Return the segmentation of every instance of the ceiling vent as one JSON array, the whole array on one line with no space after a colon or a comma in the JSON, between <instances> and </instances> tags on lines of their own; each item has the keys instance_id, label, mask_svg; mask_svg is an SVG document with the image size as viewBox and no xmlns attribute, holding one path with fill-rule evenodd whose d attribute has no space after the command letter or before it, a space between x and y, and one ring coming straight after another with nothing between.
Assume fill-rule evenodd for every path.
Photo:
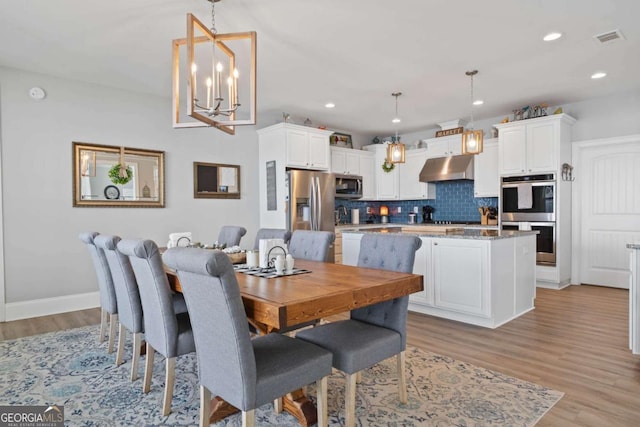
<instances>
[{"instance_id":1,"label":"ceiling vent","mask_svg":"<svg viewBox=\"0 0 640 427\"><path fill-rule=\"evenodd\" d=\"M598 44L606 44L625 39L623 35L619 29L614 30L599 34L594 36L594 38Z\"/></svg>"}]
</instances>

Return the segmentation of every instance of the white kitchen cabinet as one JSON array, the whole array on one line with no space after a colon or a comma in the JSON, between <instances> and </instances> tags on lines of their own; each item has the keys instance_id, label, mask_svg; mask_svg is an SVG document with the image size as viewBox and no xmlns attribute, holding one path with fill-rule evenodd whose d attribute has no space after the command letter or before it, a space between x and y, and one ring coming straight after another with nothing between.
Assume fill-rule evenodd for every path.
<instances>
[{"instance_id":1,"label":"white kitchen cabinet","mask_svg":"<svg viewBox=\"0 0 640 427\"><path fill-rule=\"evenodd\" d=\"M462 154L462 134L454 135L430 139L425 141L427 146L428 153L428 157L432 158L445 157Z\"/></svg>"},{"instance_id":2,"label":"white kitchen cabinet","mask_svg":"<svg viewBox=\"0 0 640 427\"><path fill-rule=\"evenodd\" d=\"M363 192L362 199L373 200L376 196L376 186L375 163L375 157L374 153L360 150L359 154L360 158L360 175L362 176Z\"/></svg>"},{"instance_id":3,"label":"white kitchen cabinet","mask_svg":"<svg viewBox=\"0 0 640 427\"><path fill-rule=\"evenodd\" d=\"M425 149L409 150L405 151L405 163L397 163L392 171L386 172L382 169L382 165L386 157L386 145L382 144L374 144L363 147L366 150L373 152L375 155L374 165L376 188L376 194L375 198L378 200L404 200L427 199L435 199L435 184L431 183L427 184L419 181L419 174L426 160L427 151Z\"/></svg>"},{"instance_id":4,"label":"white kitchen cabinet","mask_svg":"<svg viewBox=\"0 0 640 427\"><path fill-rule=\"evenodd\" d=\"M374 169L376 188L376 192L375 199L380 200L399 200L399 178L398 163L391 172L385 172L381 167L386 158L386 144L374 144L365 146L364 145L363 149L374 153Z\"/></svg>"},{"instance_id":5,"label":"white kitchen cabinet","mask_svg":"<svg viewBox=\"0 0 640 427\"><path fill-rule=\"evenodd\" d=\"M409 310L485 327L495 328L533 309L536 283L535 266L536 239L535 234L519 234L506 237L466 237L455 235L445 237L437 233L419 233L422 243L416 254L413 273L423 275L423 290L409 295ZM357 265L362 235L367 231L343 230L343 264Z\"/></svg>"},{"instance_id":6,"label":"white kitchen cabinet","mask_svg":"<svg viewBox=\"0 0 640 427\"><path fill-rule=\"evenodd\" d=\"M487 275L487 268L489 264L489 241L453 239L431 239L432 254L431 265L433 273L434 307L490 318L490 299L491 295ZM461 269L461 263L465 265Z\"/></svg>"},{"instance_id":7,"label":"white kitchen cabinet","mask_svg":"<svg viewBox=\"0 0 640 427\"><path fill-rule=\"evenodd\" d=\"M517 175L537 173L559 173L562 164L567 157L570 161L570 142L571 126L576 120L565 114L559 114L543 117L494 125L499 131L499 165L500 175Z\"/></svg>"},{"instance_id":8,"label":"white kitchen cabinet","mask_svg":"<svg viewBox=\"0 0 640 427\"><path fill-rule=\"evenodd\" d=\"M431 239L426 238L422 238L422 245L416 252L413 273L423 275L423 290L419 292L410 295L410 300L415 303L432 306L434 301L433 275L430 270L432 255L432 246L430 243Z\"/></svg>"},{"instance_id":9,"label":"white kitchen cabinet","mask_svg":"<svg viewBox=\"0 0 640 427\"><path fill-rule=\"evenodd\" d=\"M474 161L474 197L499 197L500 184L499 169L498 139L489 139L484 141L483 146L483 152L475 156Z\"/></svg>"},{"instance_id":10,"label":"white kitchen cabinet","mask_svg":"<svg viewBox=\"0 0 640 427\"><path fill-rule=\"evenodd\" d=\"M338 174L353 175L360 175L360 159L361 157L359 153L362 150L357 150L339 147L331 147L331 163L330 168L331 172Z\"/></svg>"},{"instance_id":11,"label":"white kitchen cabinet","mask_svg":"<svg viewBox=\"0 0 640 427\"><path fill-rule=\"evenodd\" d=\"M419 175L424 165L427 158L427 149L417 149L415 150L407 150L405 154L405 163L397 165L399 173L399 199L403 200L426 199L435 199L435 183L427 183L419 181Z\"/></svg>"},{"instance_id":12,"label":"white kitchen cabinet","mask_svg":"<svg viewBox=\"0 0 640 427\"><path fill-rule=\"evenodd\" d=\"M284 152L284 166L301 169L324 170L329 170L330 159L329 140L329 136L334 132L286 123L280 123L269 127L258 130L259 138L260 150L272 151L275 156L280 152Z\"/></svg>"},{"instance_id":13,"label":"white kitchen cabinet","mask_svg":"<svg viewBox=\"0 0 640 427\"><path fill-rule=\"evenodd\" d=\"M342 263L345 265L349 265L356 266L358 260L362 235L361 233L346 233L342 232Z\"/></svg>"}]
</instances>

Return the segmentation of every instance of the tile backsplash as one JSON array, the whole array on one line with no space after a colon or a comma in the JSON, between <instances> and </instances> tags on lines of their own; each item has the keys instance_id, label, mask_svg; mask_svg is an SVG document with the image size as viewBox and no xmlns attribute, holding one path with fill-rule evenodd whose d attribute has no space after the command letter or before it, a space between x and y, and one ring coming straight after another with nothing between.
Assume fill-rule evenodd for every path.
<instances>
[{"instance_id":1,"label":"tile backsplash","mask_svg":"<svg viewBox=\"0 0 640 427\"><path fill-rule=\"evenodd\" d=\"M485 206L498 207L498 197L475 198L473 194L474 190L474 181L458 181L436 182L436 199L429 199L394 201L382 201L336 200L336 209L343 205L347 211L347 216L341 215L341 223L351 223L351 209L359 209L359 223L365 223L370 218L376 223L380 223L380 206L387 206L389 211L389 223L408 223L409 213L413 212L414 206L418 208L417 222L422 223L422 207L428 205L434 208L432 216L434 221L471 222L480 222L480 215L477 207ZM372 215L366 213L367 206L371 209Z\"/></svg>"}]
</instances>

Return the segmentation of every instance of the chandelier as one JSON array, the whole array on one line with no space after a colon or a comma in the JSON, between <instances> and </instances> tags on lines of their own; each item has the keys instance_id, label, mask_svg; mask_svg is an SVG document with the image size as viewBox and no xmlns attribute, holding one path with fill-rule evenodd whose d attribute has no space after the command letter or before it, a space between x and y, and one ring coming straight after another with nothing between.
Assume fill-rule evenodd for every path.
<instances>
[{"instance_id":1,"label":"chandelier","mask_svg":"<svg viewBox=\"0 0 640 427\"><path fill-rule=\"evenodd\" d=\"M471 80L471 97L470 101L471 109L470 120L468 128L462 135L462 154L480 154L483 150L483 130L473 130L473 105L474 101L473 78L478 72L476 69L465 73Z\"/></svg>"},{"instance_id":2,"label":"chandelier","mask_svg":"<svg viewBox=\"0 0 640 427\"><path fill-rule=\"evenodd\" d=\"M401 120L398 115L398 97L403 94L400 92L395 92L391 95L395 97L395 115L392 121L396 126L395 133L395 137L391 143L387 147L387 155L386 162L391 164L396 163L405 163L405 145L401 143L398 135L398 124Z\"/></svg>"},{"instance_id":3,"label":"chandelier","mask_svg":"<svg viewBox=\"0 0 640 427\"><path fill-rule=\"evenodd\" d=\"M208 28L192 14L187 14L187 38L173 40L173 128L196 127L214 127L230 134L235 134L235 125L252 125L256 123L256 32L217 34L215 22L215 3L222 0L208 0L211 4L211 28ZM181 61L180 51L186 49L185 61ZM186 99L181 97L181 88L185 90ZM186 112L180 109L181 105L186 105ZM187 120L185 115L195 120Z\"/></svg>"}]
</instances>

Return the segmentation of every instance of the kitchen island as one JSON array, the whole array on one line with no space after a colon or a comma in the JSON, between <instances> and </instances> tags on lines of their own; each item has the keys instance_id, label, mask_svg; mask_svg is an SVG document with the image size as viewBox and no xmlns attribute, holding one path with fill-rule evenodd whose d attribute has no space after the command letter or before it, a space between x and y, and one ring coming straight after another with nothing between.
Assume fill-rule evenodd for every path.
<instances>
[{"instance_id":1,"label":"kitchen island","mask_svg":"<svg viewBox=\"0 0 640 427\"><path fill-rule=\"evenodd\" d=\"M413 273L423 275L424 291L410 295L409 310L485 327L495 328L533 309L536 285L535 271L536 261L536 231L504 231L492 229L469 229L451 225L443 226L424 225L412 226L397 226L390 225L382 227L370 227L342 229L343 264L357 265L361 238L364 233L402 233L416 235L422 239L422 245L416 254Z\"/></svg>"}]
</instances>

